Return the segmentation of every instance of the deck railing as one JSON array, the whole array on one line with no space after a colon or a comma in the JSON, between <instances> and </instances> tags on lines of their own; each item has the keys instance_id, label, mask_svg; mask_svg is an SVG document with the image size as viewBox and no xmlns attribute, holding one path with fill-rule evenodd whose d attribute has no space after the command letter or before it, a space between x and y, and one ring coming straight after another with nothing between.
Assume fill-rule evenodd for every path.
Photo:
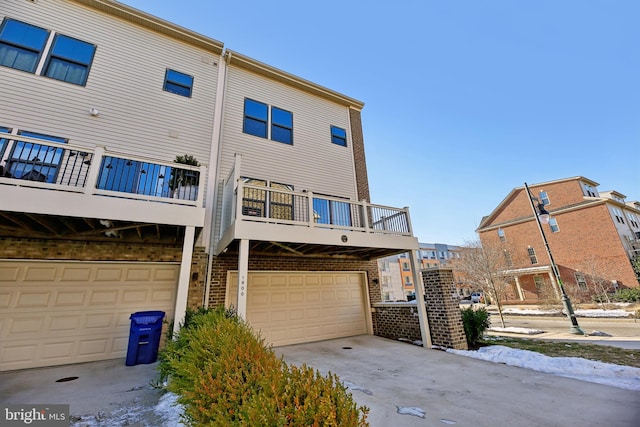
<instances>
[{"instance_id":1,"label":"deck railing","mask_svg":"<svg viewBox=\"0 0 640 427\"><path fill-rule=\"evenodd\" d=\"M179 204L197 206L202 206L201 178L206 176L206 168L161 161L107 150L102 147L89 148L37 138L18 135L0 134L0 184L42 188L46 189Z\"/></svg>"},{"instance_id":2,"label":"deck railing","mask_svg":"<svg viewBox=\"0 0 640 427\"><path fill-rule=\"evenodd\" d=\"M248 221L309 227L408 236L412 235L408 208L396 208L373 204L363 201L357 201L321 195L310 192L301 192L280 188L249 184L240 179L236 182L230 179L225 182L223 193L223 232L234 220L239 221Z\"/></svg>"}]
</instances>

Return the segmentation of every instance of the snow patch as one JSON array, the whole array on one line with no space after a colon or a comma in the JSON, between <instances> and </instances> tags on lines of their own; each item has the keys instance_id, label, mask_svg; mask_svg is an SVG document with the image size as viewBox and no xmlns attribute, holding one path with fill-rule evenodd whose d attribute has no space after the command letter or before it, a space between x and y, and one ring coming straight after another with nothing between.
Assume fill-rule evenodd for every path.
<instances>
[{"instance_id":1,"label":"snow patch","mask_svg":"<svg viewBox=\"0 0 640 427\"><path fill-rule=\"evenodd\" d=\"M503 332L520 334L533 335L544 333L546 331L535 329L524 328L518 327L491 327L487 330L497 332Z\"/></svg>"},{"instance_id":2,"label":"snow patch","mask_svg":"<svg viewBox=\"0 0 640 427\"><path fill-rule=\"evenodd\" d=\"M447 352L478 359L530 369L537 371L606 385L634 391L640 391L640 368L611 364L573 357L551 357L532 351L514 349L499 345L485 346L476 351L472 351L448 349Z\"/></svg>"},{"instance_id":3,"label":"snow patch","mask_svg":"<svg viewBox=\"0 0 640 427\"><path fill-rule=\"evenodd\" d=\"M423 409L416 407L404 407L396 406L397 408L397 413L399 414L406 415L410 415L422 418L425 418L426 414L426 413Z\"/></svg>"}]
</instances>

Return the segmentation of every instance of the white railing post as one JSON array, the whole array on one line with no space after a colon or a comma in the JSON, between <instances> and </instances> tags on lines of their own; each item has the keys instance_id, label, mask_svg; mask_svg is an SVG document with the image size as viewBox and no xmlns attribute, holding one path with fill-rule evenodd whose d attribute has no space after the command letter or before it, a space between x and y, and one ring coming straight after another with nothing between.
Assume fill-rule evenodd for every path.
<instances>
[{"instance_id":1,"label":"white railing post","mask_svg":"<svg viewBox=\"0 0 640 427\"><path fill-rule=\"evenodd\" d=\"M238 178L237 183L235 189L235 216L232 216L232 221L237 220L241 218L243 214L242 207L244 188L244 184Z\"/></svg>"},{"instance_id":2,"label":"white railing post","mask_svg":"<svg viewBox=\"0 0 640 427\"><path fill-rule=\"evenodd\" d=\"M306 193L309 218L309 226L311 227L315 227L316 225L316 214L313 205L313 194L312 192L308 192Z\"/></svg>"},{"instance_id":3,"label":"white railing post","mask_svg":"<svg viewBox=\"0 0 640 427\"><path fill-rule=\"evenodd\" d=\"M404 207L403 209L405 213L406 217L407 224L408 228L408 232L410 236L413 236L412 226L409 211L409 207Z\"/></svg>"},{"instance_id":4,"label":"white railing post","mask_svg":"<svg viewBox=\"0 0 640 427\"><path fill-rule=\"evenodd\" d=\"M205 182L206 182L205 178L207 173L207 169L206 166L200 166L199 175L198 188L198 192L196 202L196 206L201 207L203 207Z\"/></svg>"},{"instance_id":5,"label":"white railing post","mask_svg":"<svg viewBox=\"0 0 640 427\"><path fill-rule=\"evenodd\" d=\"M94 150L87 176L86 183L84 189L84 193L89 195L94 193L96 188L98 187L98 178L103 156L104 158L105 148L100 146L96 146Z\"/></svg>"},{"instance_id":6,"label":"white railing post","mask_svg":"<svg viewBox=\"0 0 640 427\"><path fill-rule=\"evenodd\" d=\"M369 222L369 203L365 200L361 200L361 205L363 210L362 214L363 218L363 223L365 232L369 233L371 232Z\"/></svg>"}]
</instances>

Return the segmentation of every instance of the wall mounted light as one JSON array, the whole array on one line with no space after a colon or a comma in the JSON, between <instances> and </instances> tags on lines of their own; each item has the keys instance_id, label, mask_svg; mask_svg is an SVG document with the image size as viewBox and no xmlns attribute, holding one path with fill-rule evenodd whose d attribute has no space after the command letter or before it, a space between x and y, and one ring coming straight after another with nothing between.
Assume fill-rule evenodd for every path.
<instances>
[{"instance_id":1,"label":"wall mounted light","mask_svg":"<svg viewBox=\"0 0 640 427\"><path fill-rule=\"evenodd\" d=\"M98 109L94 107L91 107L89 110L90 115L95 117L99 115L100 113Z\"/></svg>"}]
</instances>

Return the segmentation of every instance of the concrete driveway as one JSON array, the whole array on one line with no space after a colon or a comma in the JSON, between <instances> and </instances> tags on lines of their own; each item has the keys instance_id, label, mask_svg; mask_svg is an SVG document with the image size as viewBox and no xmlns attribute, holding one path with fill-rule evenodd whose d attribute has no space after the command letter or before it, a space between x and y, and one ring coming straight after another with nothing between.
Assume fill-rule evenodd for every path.
<instances>
[{"instance_id":1,"label":"concrete driveway","mask_svg":"<svg viewBox=\"0 0 640 427\"><path fill-rule=\"evenodd\" d=\"M333 372L348 384L357 403L370 407L369 421L372 427L457 425L462 426L517 426L521 427L560 426L640 426L640 393L470 358L435 350L426 350L421 347L373 336L358 336L349 338L275 348L288 362L299 365L305 363L318 369L323 373ZM397 408L418 408L424 412L424 417L399 414ZM417 410L408 412L421 413Z\"/></svg>"},{"instance_id":2,"label":"concrete driveway","mask_svg":"<svg viewBox=\"0 0 640 427\"><path fill-rule=\"evenodd\" d=\"M590 426L638 426L640 421L640 393L483 361L435 350L428 350L409 344L372 336L359 336L313 343L281 347L274 349L290 363L300 365L305 363L321 371L336 373L349 387L357 402L370 408L369 420L371 427L457 425L462 426ZM149 384L156 380L155 364L126 367L123 359L100 362L0 373L0 403L33 404L68 403L77 420L73 426L174 426L155 415L153 409L162 395ZM71 381L55 382L70 377L79 377ZM406 408L407 415L398 412L398 408Z\"/></svg>"}]
</instances>

